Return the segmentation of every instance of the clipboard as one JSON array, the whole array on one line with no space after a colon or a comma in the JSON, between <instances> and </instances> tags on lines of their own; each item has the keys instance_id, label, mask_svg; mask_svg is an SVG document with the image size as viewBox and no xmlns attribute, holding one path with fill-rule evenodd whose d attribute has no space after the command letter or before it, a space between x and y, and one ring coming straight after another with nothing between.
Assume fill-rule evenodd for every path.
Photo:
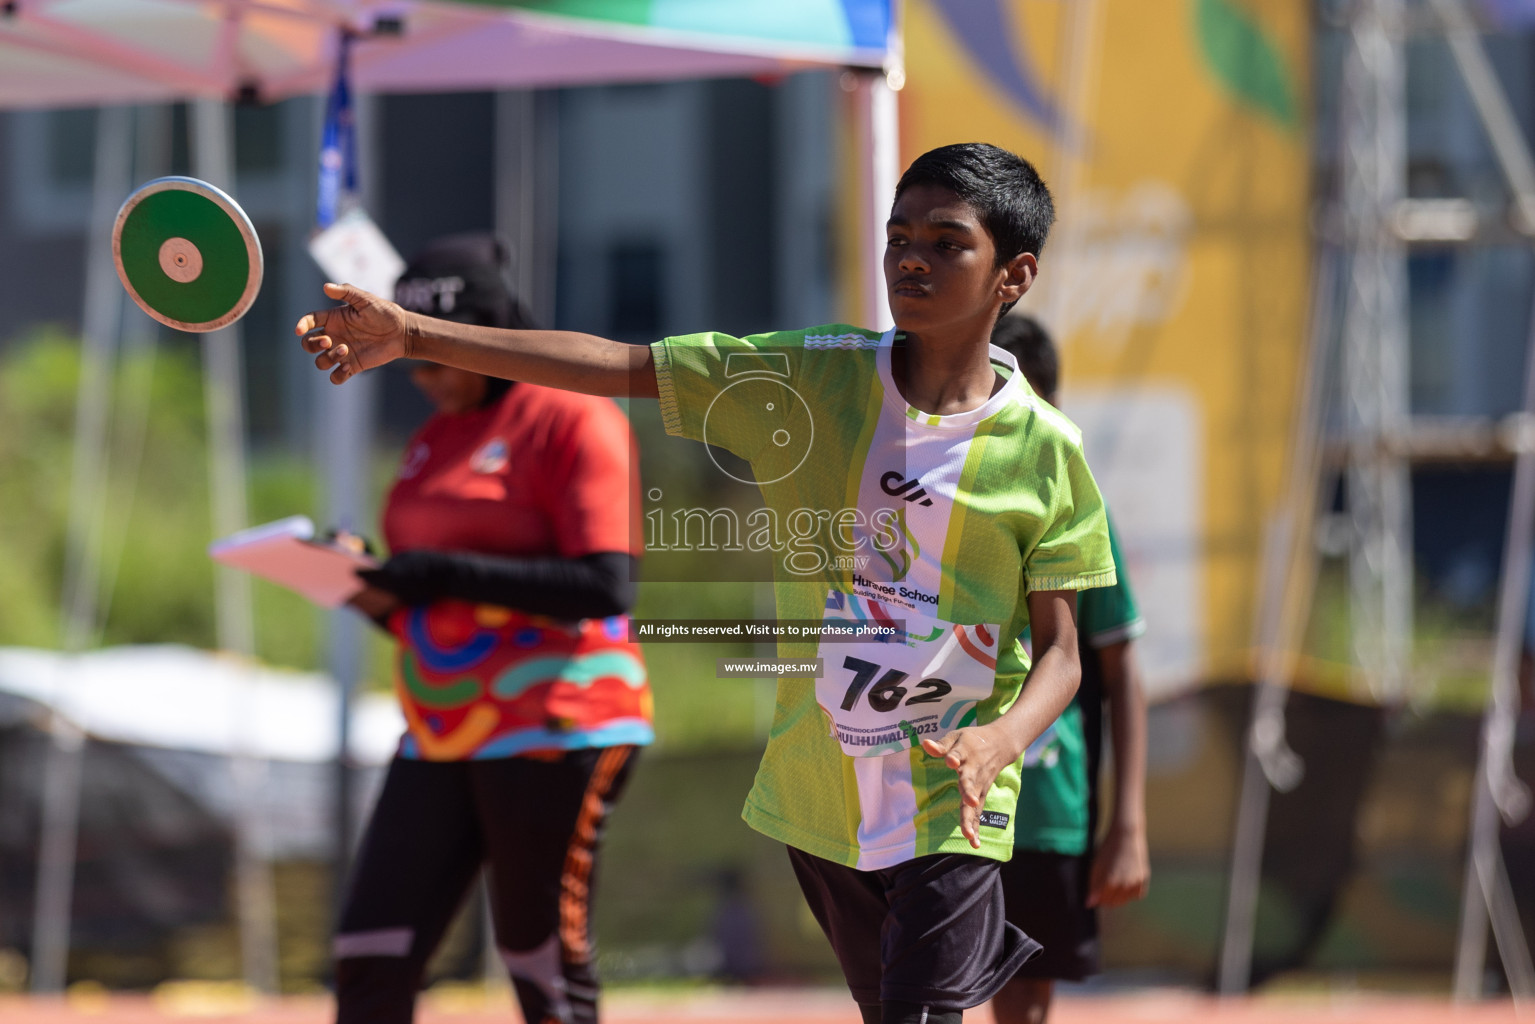
<instances>
[{"instance_id":1,"label":"clipboard","mask_svg":"<svg viewBox=\"0 0 1535 1024\"><path fill-rule=\"evenodd\" d=\"M380 564L374 558L328 542L315 540L315 525L307 516L299 515L252 527L215 541L208 548L209 555L217 563L245 571L291 590L322 607L337 608L365 588L365 583L356 576L357 569L375 568Z\"/></svg>"}]
</instances>

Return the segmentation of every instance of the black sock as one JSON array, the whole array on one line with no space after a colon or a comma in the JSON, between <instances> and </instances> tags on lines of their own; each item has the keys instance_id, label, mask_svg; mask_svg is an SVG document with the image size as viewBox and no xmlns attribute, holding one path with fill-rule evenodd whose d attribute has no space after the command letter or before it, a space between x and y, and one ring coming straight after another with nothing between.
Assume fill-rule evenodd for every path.
<instances>
[{"instance_id":1,"label":"black sock","mask_svg":"<svg viewBox=\"0 0 1535 1024\"><path fill-rule=\"evenodd\" d=\"M962 1010L940 1010L924 1004L904 1002L884 1001L880 1008L879 1024L961 1024ZM865 1014L865 1024L870 1024L870 1018Z\"/></svg>"}]
</instances>

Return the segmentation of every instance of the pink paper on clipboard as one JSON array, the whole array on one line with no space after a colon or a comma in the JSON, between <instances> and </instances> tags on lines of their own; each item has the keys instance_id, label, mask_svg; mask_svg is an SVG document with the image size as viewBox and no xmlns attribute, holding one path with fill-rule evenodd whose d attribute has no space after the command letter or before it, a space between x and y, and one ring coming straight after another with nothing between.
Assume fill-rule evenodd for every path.
<instances>
[{"instance_id":1,"label":"pink paper on clipboard","mask_svg":"<svg viewBox=\"0 0 1535 1024\"><path fill-rule=\"evenodd\" d=\"M379 563L373 558L327 542L314 540L314 523L307 516L293 516L238 532L212 543L208 549L210 557L220 564L243 570L292 590L318 605L330 608L338 607L365 588L356 575L358 569L377 567Z\"/></svg>"}]
</instances>

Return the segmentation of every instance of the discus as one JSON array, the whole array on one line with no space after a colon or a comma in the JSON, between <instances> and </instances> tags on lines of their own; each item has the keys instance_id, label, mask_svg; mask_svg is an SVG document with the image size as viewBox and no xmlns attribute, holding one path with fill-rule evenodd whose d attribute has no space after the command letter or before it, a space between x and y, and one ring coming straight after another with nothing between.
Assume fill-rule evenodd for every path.
<instances>
[{"instance_id":1,"label":"discus","mask_svg":"<svg viewBox=\"0 0 1535 1024\"><path fill-rule=\"evenodd\" d=\"M264 273L261 245L250 219L232 198L219 189L196 178L173 176L155 179L141 186L126 199L116 217L111 241L116 269L130 297L148 316L171 327L190 332L211 332L237 321L255 301Z\"/></svg>"}]
</instances>

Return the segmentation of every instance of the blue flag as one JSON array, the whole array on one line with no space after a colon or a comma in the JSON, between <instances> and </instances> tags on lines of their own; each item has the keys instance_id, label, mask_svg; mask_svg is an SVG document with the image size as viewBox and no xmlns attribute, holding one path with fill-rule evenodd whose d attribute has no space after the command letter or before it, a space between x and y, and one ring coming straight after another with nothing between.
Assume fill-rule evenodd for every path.
<instances>
[{"instance_id":1,"label":"blue flag","mask_svg":"<svg viewBox=\"0 0 1535 1024\"><path fill-rule=\"evenodd\" d=\"M349 85L351 33L343 32L340 38L336 79L328 99L320 149L316 217L317 228L324 229L334 223L346 201L356 194L356 144L354 116Z\"/></svg>"}]
</instances>

